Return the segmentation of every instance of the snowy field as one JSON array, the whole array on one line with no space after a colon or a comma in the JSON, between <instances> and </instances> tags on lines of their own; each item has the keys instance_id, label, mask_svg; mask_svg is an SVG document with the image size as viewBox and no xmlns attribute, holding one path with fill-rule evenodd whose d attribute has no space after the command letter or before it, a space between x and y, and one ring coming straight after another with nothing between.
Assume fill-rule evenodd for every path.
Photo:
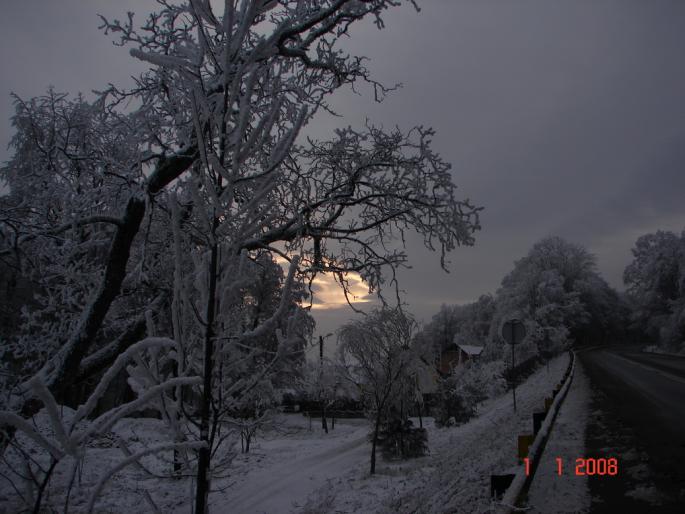
<instances>
[{"instance_id":1,"label":"snowy field","mask_svg":"<svg viewBox=\"0 0 685 514\"><path fill-rule=\"evenodd\" d=\"M428 432L429 455L418 459L390 462L379 458L376 476L368 474L370 445L367 439L369 423L361 419L339 419L334 430L324 435L319 420L313 420L310 428L308 419L299 414L281 414L275 429L258 433L249 454L238 454L228 470L214 479L211 500L211 512L262 513L398 513L488 512L493 506L489 498L490 474L516 469L516 435L532 432L532 412L542 410L544 400L562 375L569 359L565 354L551 362L549 372L544 366L517 389L518 412L514 414L511 392L480 404L477 418L459 427L436 428L431 417L423 420ZM143 458L143 467L131 466L118 473L109 481L96 505L95 513L136 512L189 512L188 498L194 485L192 478L169 479L158 476L171 468L171 453ZM165 439L159 421L148 419L125 419L116 426L111 438L100 438L88 448L83 468L77 472L69 501L69 513L85 512L89 497L80 491L92 491L100 476L124 458L114 435L121 437L133 451ZM573 387L558 419L559 439L552 437L548 453L582 454L582 414L586 400L582 387ZM63 510L71 469L57 466L52 485L52 495L46 502L58 512ZM534 504L540 504L548 493L559 494L560 481L551 482L547 476L540 491L534 486L530 496ZM15 495L4 480L0 498L0 511L13 512L8 500ZM567 491L569 501L579 505L587 493L586 486L580 485L575 490ZM574 380L574 386L584 386L582 375Z\"/></svg>"}]
</instances>

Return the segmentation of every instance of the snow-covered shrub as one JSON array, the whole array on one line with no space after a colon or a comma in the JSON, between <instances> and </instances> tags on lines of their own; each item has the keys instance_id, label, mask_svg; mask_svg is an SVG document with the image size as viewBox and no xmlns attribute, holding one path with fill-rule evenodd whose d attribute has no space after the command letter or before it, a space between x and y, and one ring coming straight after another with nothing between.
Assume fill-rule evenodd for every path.
<instances>
[{"instance_id":1,"label":"snow-covered shrub","mask_svg":"<svg viewBox=\"0 0 685 514\"><path fill-rule=\"evenodd\" d=\"M485 363L470 361L465 364L456 368L454 371L456 378L455 392L469 403L474 405L488 398L493 397L502 393L506 390L506 384L502 376L504 369L504 363L501 361L494 361Z\"/></svg>"},{"instance_id":2,"label":"snow-covered shrub","mask_svg":"<svg viewBox=\"0 0 685 514\"><path fill-rule=\"evenodd\" d=\"M458 420L464 418L465 407L462 398L457 395L455 389L455 377L451 375L439 380L437 391L435 398L436 403L433 412L436 426L441 427L453 426Z\"/></svg>"},{"instance_id":3,"label":"snow-covered shrub","mask_svg":"<svg viewBox=\"0 0 685 514\"><path fill-rule=\"evenodd\" d=\"M503 377L504 365L502 361L483 362L470 361L460 366L456 367L450 375L441 380L438 391L438 403L435 414L435 421L437 426L448 426L465 422L475 415L478 403L503 393L506 389L506 383Z\"/></svg>"},{"instance_id":4,"label":"snow-covered shrub","mask_svg":"<svg viewBox=\"0 0 685 514\"><path fill-rule=\"evenodd\" d=\"M69 466L72 485L77 471L82 468L91 440L110 436L111 431L121 419L144 408L154 407L169 418L176 419L175 415L169 415L174 405L168 392L177 388L199 384L199 377L171 377L160 373L159 363L174 357L177 344L171 339L159 337L149 337L132 346L118 357L101 379L85 403L74 410L59 404L47 387L42 377L37 375L25 384L25 394L40 401L45 406L29 421L10 411L0 411L0 425L14 427L17 433L9 442L0 472L10 483L19 482L24 493L18 495L23 506L39 512L44 498L50 493L50 482L57 467ZM146 447L134 453L124 446L119 445L125 456L112 467L102 471L95 486L88 493L88 512L92 512L98 497L109 480L126 466L137 463L142 457L168 451L197 449L205 444L201 442L185 442L174 436L173 440ZM128 367L137 397L132 401L111 409L92 419L95 408L118 373L131 361L136 364ZM65 493L67 505L71 489L71 484Z\"/></svg>"},{"instance_id":5,"label":"snow-covered shrub","mask_svg":"<svg viewBox=\"0 0 685 514\"><path fill-rule=\"evenodd\" d=\"M260 428L264 428L273 421L273 415L277 412L278 398L269 380L262 380L248 392L236 399L234 406L227 411L228 415L227 420L230 424L238 428L240 433L241 449L242 453L249 453L252 440Z\"/></svg>"},{"instance_id":6,"label":"snow-covered shrub","mask_svg":"<svg viewBox=\"0 0 685 514\"><path fill-rule=\"evenodd\" d=\"M428 452L427 439L427 433L426 429L413 427L412 421L406 418L402 418L396 413L388 418L383 425L378 438L378 445L380 446L383 457L388 460L400 458L413 458L423 456Z\"/></svg>"}]
</instances>

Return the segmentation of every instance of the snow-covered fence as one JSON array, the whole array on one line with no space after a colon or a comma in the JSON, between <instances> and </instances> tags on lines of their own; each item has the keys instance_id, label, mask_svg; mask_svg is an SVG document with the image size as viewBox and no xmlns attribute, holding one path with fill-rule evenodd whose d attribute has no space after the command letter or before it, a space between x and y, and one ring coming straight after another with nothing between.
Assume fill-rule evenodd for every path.
<instances>
[{"instance_id":1,"label":"snow-covered fence","mask_svg":"<svg viewBox=\"0 0 685 514\"><path fill-rule=\"evenodd\" d=\"M521 467L516 474L511 484L501 500L499 512L503 514L507 514L521 510L521 503L532 482L533 478L560 407L571 385L575 368L575 353L570 351L570 361L561 383L554 391L554 399L540 428L528 452L529 465L528 474L525 466Z\"/></svg>"}]
</instances>

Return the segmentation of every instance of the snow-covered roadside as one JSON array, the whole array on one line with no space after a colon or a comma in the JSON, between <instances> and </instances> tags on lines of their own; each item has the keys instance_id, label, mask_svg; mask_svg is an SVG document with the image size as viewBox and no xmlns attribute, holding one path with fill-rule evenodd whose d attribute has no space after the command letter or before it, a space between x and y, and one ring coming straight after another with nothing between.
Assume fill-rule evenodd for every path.
<instances>
[{"instance_id":1,"label":"snow-covered roadside","mask_svg":"<svg viewBox=\"0 0 685 514\"><path fill-rule=\"evenodd\" d=\"M170 436L160 420L144 418L124 418L117 423L110 433L90 440L72 482L73 460L67 457L55 467L50 484L43 501L43 512L64 512L68 509L69 514L81 514L86 512L88 503L98 481L127 457L118 447L117 437L124 441L130 451L134 453L169 440ZM94 509L95 514L153 512L153 508L148 499L152 500L161 511L167 512L175 505L187 503L186 497L190 492L190 478L168 478L172 468L172 451L165 451L139 459L143 467L131 464L112 476L97 499ZM23 486L17 474L21 469L20 460L10 457L0 465L0 512L13 512L26 511L26 506L20 503L15 487L21 490ZM33 420L47 437L54 437L44 409ZM41 456L23 434L17 434L17 439L30 455ZM62 414L65 420L70 420L74 412L64 406ZM46 462L41 463L46 469Z\"/></svg>"},{"instance_id":2,"label":"snow-covered roadside","mask_svg":"<svg viewBox=\"0 0 685 514\"><path fill-rule=\"evenodd\" d=\"M353 471L330 482L310 498L305 512L324 512L347 513L359 512L428 513L481 513L491 510L490 489L490 475L516 469L517 435L532 432L532 413L543 408L544 398L550 395L554 386L561 378L568 363L568 356L564 355L552 360L548 370L544 366L517 388L518 412L514 413L511 392L485 402L479 406L479 416L459 427L438 429L428 422L430 456L400 463L382 463L375 477L369 477L366 467L359 467Z\"/></svg>"},{"instance_id":3,"label":"snow-covered roadside","mask_svg":"<svg viewBox=\"0 0 685 514\"><path fill-rule=\"evenodd\" d=\"M320 420L313 419L311 432L308 419L300 414L279 414L273 428L257 432L249 454L237 454L229 468L213 480L210 498L211 513L234 512L244 514L252 512L289 512L295 502L304 503L308 495L332 476L344 473L352 466L368 460L368 422L364 419L337 420L335 429L326 435L321 429ZM112 477L95 504L95 513L146 513L154 511L148 497L161 512L190 513L194 487L193 477L171 478L172 454L167 452L145 457L141 460L146 470L134 465L125 468ZM90 442L70 494L69 513L84 514L90 495L101 476L125 458L115 439L116 433L133 452L170 440L161 420L142 418L124 418L118 422L111 433ZM66 461L56 467L44 506L63 513L70 479L70 467ZM18 479L0 467L0 512L19 512L23 507L18 503L17 493L7 478L14 478L14 484L20 488ZM36 418L40 425L48 425L42 413Z\"/></svg>"},{"instance_id":4,"label":"snow-covered roadside","mask_svg":"<svg viewBox=\"0 0 685 514\"><path fill-rule=\"evenodd\" d=\"M367 442L368 422L363 419L344 419L336 421L336 428L325 435L320 427L320 420L313 420L313 430L309 432L307 419L298 414L282 415L281 423L285 423L289 430L287 435L271 432L258 439L250 454L238 456L230 471L231 477L225 482L216 481L212 487L217 491L210 496L210 507L213 512L234 512L243 514L260 513L277 514L290 512L299 508L311 493L332 479L367 461L369 451Z\"/></svg>"},{"instance_id":5,"label":"snow-covered roadside","mask_svg":"<svg viewBox=\"0 0 685 514\"><path fill-rule=\"evenodd\" d=\"M548 440L528 495L528 506L532 507L531 513L555 512L560 513L581 513L589 511L591 500L587 476L575 476L575 459L586 457L585 446L585 432L588 420L590 391L588 379L580 362L576 360L575 374L568 393L561 407ZM556 458L562 458L562 476L558 475Z\"/></svg>"},{"instance_id":6,"label":"snow-covered roadside","mask_svg":"<svg viewBox=\"0 0 685 514\"><path fill-rule=\"evenodd\" d=\"M459 427L436 428L431 418L424 419L424 426L428 429L430 456L399 462L385 462L379 458L375 477L368 474L370 446L366 438L369 430L368 420L340 420L329 434L323 433L317 420L313 420L311 432L307 418L299 414L281 415L275 424L278 428L258 433L250 453L237 455L224 478L214 477L210 499L212 512L266 513L401 513L486 512L490 509L489 484L490 474L504 472L517 466L516 455L517 434L532 432L532 412L542 410L544 400L562 376L569 358L564 355L552 361L548 371L544 366L517 388L518 413L514 414L511 392L485 402L478 407L479 416ZM133 466L117 474L105 490L96 507L96 512L150 512L150 506L143 498L148 493L163 512L188 513L193 478L167 479L150 476ZM82 496L104 471L123 458L113 441L103 441L89 449L81 479L85 487L71 496L70 512L83 512L86 498ZM163 437L160 421L147 419L124 419L114 430L133 447L152 444ZM578 386L584 382L577 376L567 398L557 421L561 427L567 417L569 433L579 433L573 422L583 402ZM169 472L171 456L144 458L145 466L155 473ZM56 476L57 496L48 500L51 505L62 505L61 496L67 485L66 470L60 469ZM565 451L570 454L582 455L582 449L569 446ZM545 455L555 452L554 434Z\"/></svg>"}]
</instances>

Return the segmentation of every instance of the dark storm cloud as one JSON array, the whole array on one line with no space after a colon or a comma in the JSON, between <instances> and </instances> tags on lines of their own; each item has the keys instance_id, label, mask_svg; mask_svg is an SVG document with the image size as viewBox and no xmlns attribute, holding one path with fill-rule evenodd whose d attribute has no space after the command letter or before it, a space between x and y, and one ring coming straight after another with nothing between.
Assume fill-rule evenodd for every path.
<instances>
[{"instance_id":1,"label":"dark storm cloud","mask_svg":"<svg viewBox=\"0 0 685 514\"><path fill-rule=\"evenodd\" d=\"M555 233L582 244L597 254L599 268L618 287L635 238L644 232L685 226L685 177L685 59L685 4L678 2L580 1L456 2L425 2L421 15L398 11L388 18L387 33L355 32L349 46L370 56L378 77L389 84L401 80L405 87L379 106L369 105L350 95L334 103L340 112L350 113L344 121L359 125L366 116L389 125L408 127L419 122L436 128L435 148L454 165L453 175L463 194L485 208L475 248L460 249L452 255L452 273L446 276L437 271L436 258L419 248L419 240L409 239L415 269L401 274L409 303L421 314L434 312L436 305L473 299L486 292L495 292L502 278L537 239Z\"/></svg>"},{"instance_id":2,"label":"dark storm cloud","mask_svg":"<svg viewBox=\"0 0 685 514\"><path fill-rule=\"evenodd\" d=\"M324 139L339 125L361 126L367 118L386 127L423 124L437 129L433 147L453 164L453 177L461 193L486 208L475 248L458 249L450 258L452 272L447 276L439 270L438 257L423 250L418 238L408 238L408 249L414 268L400 274L410 307L425 320L443 303L468 301L495 290L516 259L524 255L537 239L554 233L586 246L597 254L600 270L617 287L635 238L646 231L683 228L685 224L685 169L685 3L680 1L582 0L554 1L431 0L420 2L423 11L418 15L409 7L394 10L386 16L387 30L379 31L369 22L352 29L347 48L371 58L369 66L375 77L387 84L401 82L405 85L381 104L374 104L370 93L361 97L345 91L331 101L344 118L319 116L306 133ZM6 120L10 113L7 92L11 89L25 96L40 94L49 83L61 90L86 91L112 81L122 83L139 65L97 32L95 12L123 13L137 2L103 2L15 2L2 7L2 117ZM352 312L325 311L325 332ZM1 130L3 148L10 134L6 121Z\"/></svg>"}]
</instances>

